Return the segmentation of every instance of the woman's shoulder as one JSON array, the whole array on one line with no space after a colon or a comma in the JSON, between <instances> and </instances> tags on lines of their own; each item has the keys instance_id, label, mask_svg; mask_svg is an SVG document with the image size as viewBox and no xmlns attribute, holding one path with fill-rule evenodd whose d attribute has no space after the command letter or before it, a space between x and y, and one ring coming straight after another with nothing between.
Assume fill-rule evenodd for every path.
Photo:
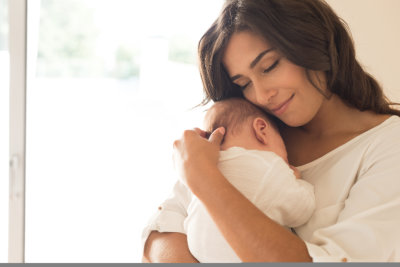
<instances>
[{"instance_id":1,"label":"woman's shoulder","mask_svg":"<svg viewBox=\"0 0 400 267\"><path fill-rule=\"evenodd\" d=\"M357 150L364 151L363 153L368 151L376 154L376 152L398 151L400 152L400 117L393 115L380 118L385 118L373 126L350 140L337 148L340 150L342 148L347 148L347 150ZM399 152L398 157L400 157L400 153Z\"/></svg>"},{"instance_id":2,"label":"woman's shoulder","mask_svg":"<svg viewBox=\"0 0 400 267\"><path fill-rule=\"evenodd\" d=\"M355 161L358 159L363 163L362 165L371 167L379 162L395 162L400 160L400 117L394 115L388 117L380 123L366 131L334 150L332 154L342 158L344 154L350 155Z\"/></svg>"},{"instance_id":3,"label":"woman's shoulder","mask_svg":"<svg viewBox=\"0 0 400 267\"><path fill-rule=\"evenodd\" d=\"M372 136L374 140L377 140L381 142L396 144L400 144L400 138L399 140L400 132L400 117L395 115L392 115L379 124L367 131L366 134L368 136Z\"/></svg>"},{"instance_id":4,"label":"woman's shoulder","mask_svg":"<svg viewBox=\"0 0 400 267\"><path fill-rule=\"evenodd\" d=\"M375 114L372 116L367 116L367 118L365 121L367 129L368 130L376 128L380 128L384 129L387 127L399 127L400 123L400 117L396 115L384 114Z\"/></svg>"},{"instance_id":5,"label":"woman's shoulder","mask_svg":"<svg viewBox=\"0 0 400 267\"><path fill-rule=\"evenodd\" d=\"M361 159L365 163L369 162L368 166L375 163L373 162L384 160L400 160L400 142L399 138L400 134L400 117L396 116L390 116L378 124L354 137L354 138L331 150L323 155L312 160L304 164L298 165L296 166L303 168L314 166L322 166L325 164L329 164L330 161L345 160L350 162L354 162Z\"/></svg>"},{"instance_id":6,"label":"woman's shoulder","mask_svg":"<svg viewBox=\"0 0 400 267\"><path fill-rule=\"evenodd\" d=\"M383 122L377 126L371 129L364 134L360 136L361 141L367 142L368 147L368 154L384 154L391 155L396 158L400 159L400 117L393 115Z\"/></svg>"}]
</instances>

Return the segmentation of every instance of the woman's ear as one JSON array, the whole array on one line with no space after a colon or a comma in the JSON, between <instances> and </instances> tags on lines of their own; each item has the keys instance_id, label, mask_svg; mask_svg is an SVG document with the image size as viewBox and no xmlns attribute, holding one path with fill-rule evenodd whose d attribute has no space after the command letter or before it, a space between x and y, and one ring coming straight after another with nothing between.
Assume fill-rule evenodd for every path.
<instances>
[{"instance_id":1,"label":"woman's ear","mask_svg":"<svg viewBox=\"0 0 400 267\"><path fill-rule=\"evenodd\" d=\"M268 122L264 119L260 117L258 117L253 120L253 129L256 137L259 142L265 145L267 145L268 138L269 132L269 128L270 126Z\"/></svg>"}]
</instances>

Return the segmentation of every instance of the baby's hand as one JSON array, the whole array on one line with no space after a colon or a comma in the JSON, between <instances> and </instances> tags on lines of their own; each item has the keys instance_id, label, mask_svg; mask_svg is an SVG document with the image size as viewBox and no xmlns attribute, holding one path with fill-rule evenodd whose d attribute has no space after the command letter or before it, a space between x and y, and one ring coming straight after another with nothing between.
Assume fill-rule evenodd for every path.
<instances>
[{"instance_id":1,"label":"baby's hand","mask_svg":"<svg viewBox=\"0 0 400 267\"><path fill-rule=\"evenodd\" d=\"M301 177L300 171L295 167L291 165L288 166L293 170L294 174L297 179L300 179Z\"/></svg>"}]
</instances>

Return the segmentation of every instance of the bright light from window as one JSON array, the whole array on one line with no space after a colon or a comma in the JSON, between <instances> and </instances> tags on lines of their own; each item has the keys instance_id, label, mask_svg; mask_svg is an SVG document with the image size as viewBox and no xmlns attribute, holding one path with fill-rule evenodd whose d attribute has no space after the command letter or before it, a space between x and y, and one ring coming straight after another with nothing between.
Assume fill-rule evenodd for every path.
<instances>
[{"instance_id":1,"label":"bright light from window","mask_svg":"<svg viewBox=\"0 0 400 267\"><path fill-rule=\"evenodd\" d=\"M201 102L203 96L196 56L197 42L216 17L222 5L222 0L173 1L155 0L115 0L111 1L79 0L41 0L40 17L36 22L39 29L37 33L38 53L37 59L30 63L35 65L36 77L28 86L27 107L26 262L141 262L140 238L142 229L160 202L167 197L177 178L172 166L172 144L185 128L202 127L203 108L190 109Z\"/></svg>"}]
</instances>

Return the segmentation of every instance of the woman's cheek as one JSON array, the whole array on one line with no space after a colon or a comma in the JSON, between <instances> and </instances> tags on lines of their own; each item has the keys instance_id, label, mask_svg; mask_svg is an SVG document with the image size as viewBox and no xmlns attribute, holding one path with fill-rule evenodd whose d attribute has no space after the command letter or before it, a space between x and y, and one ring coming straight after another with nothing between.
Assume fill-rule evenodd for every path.
<instances>
[{"instance_id":1,"label":"woman's cheek","mask_svg":"<svg viewBox=\"0 0 400 267\"><path fill-rule=\"evenodd\" d=\"M257 106L261 108L266 111L264 105L263 107L262 103L258 103L254 90L249 89L245 89L243 92L245 99Z\"/></svg>"}]
</instances>

